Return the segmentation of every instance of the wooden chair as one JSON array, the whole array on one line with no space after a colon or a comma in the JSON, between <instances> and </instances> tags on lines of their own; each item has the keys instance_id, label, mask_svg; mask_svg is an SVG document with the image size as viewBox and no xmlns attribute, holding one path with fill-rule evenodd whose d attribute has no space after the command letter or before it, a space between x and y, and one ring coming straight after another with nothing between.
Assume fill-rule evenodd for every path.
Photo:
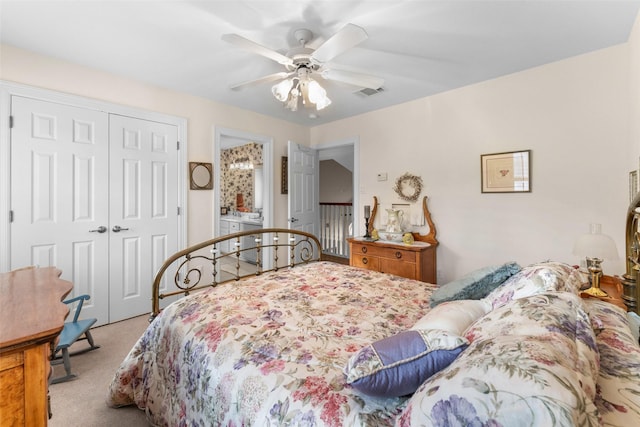
<instances>
[{"instance_id":1,"label":"wooden chair","mask_svg":"<svg viewBox=\"0 0 640 427\"><path fill-rule=\"evenodd\" d=\"M49 381L52 384L63 382L74 378L77 376L71 373L71 367L70 356L79 354L94 350L100 347L94 344L93 338L90 332L90 328L98 320L94 318L78 320L84 301L90 299L90 295L81 295L70 299L63 302L66 304L71 304L78 302L71 322L65 322L62 332L59 337L59 341L53 354L51 364L53 365L63 363L65 369L66 375L54 378ZM72 353L69 352L69 346L80 340L87 340L90 346Z\"/></svg>"}]
</instances>

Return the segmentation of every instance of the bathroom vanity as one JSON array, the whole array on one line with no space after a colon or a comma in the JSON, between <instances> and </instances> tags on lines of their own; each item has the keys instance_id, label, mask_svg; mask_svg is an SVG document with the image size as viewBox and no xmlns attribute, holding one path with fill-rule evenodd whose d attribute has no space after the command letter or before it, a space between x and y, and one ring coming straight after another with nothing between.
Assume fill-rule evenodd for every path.
<instances>
[{"instance_id":1,"label":"bathroom vanity","mask_svg":"<svg viewBox=\"0 0 640 427\"><path fill-rule=\"evenodd\" d=\"M241 231L254 230L258 230L262 228L262 220L257 213L240 213L237 215L225 215L220 217L220 231L219 235L224 235L236 233ZM255 263L257 254L255 250L251 250L242 252L240 258L244 261ZM242 248L255 247L254 236L246 236L241 239L240 244ZM229 246L234 244L226 240L219 248L224 252L231 252L236 249Z\"/></svg>"}]
</instances>

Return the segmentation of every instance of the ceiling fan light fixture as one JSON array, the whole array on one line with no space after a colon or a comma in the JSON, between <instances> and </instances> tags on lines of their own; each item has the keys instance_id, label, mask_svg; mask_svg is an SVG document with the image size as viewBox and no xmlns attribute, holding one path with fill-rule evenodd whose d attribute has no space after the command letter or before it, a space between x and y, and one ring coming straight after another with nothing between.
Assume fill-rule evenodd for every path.
<instances>
[{"instance_id":1,"label":"ceiling fan light fixture","mask_svg":"<svg viewBox=\"0 0 640 427\"><path fill-rule=\"evenodd\" d=\"M293 79L285 79L272 87L272 92L275 98L282 102L286 102L287 101L294 82L293 83Z\"/></svg>"},{"instance_id":2,"label":"ceiling fan light fixture","mask_svg":"<svg viewBox=\"0 0 640 427\"><path fill-rule=\"evenodd\" d=\"M308 107L315 106L318 111L323 109L331 104L331 100L327 97L325 89L316 81L310 78L306 75L302 75L304 76L283 80L272 87L272 93L277 100L284 103L285 108L296 112L298 108L299 98L301 98L304 105Z\"/></svg>"},{"instance_id":3,"label":"ceiling fan light fixture","mask_svg":"<svg viewBox=\"0 0 640 427\"><path fill-rule=\"evenodd\" d=\"M300 81L299 88L302 98L302 102L306 107L310 107L311 103L309 99L308 83L307 79Z\"/></svg>"},{"instance_id":4,"label":"ceiling fan light fixture","mask_svg":"<svg viewBox=\"0 0 640 427\"><path fill-rule=\"evenodd\" d=\"M320 111L330 105L333 102L327 97L325 97L317 102L316 105L316 110Z\"/></svg>"},{"instance_id":5,"label":"ceiling fan light fixture","mask_svg":"<svg viewBox=\"0 0 640 427\"><path fill-rule=\"evenodd\" d=\"M326 96L326 92L320 85L317 81L310 79L307 84L307 88L309 96L310 101L314 103L314 104L323 97Z\"/></svg>"},{"instance_id":6,"label":"ceiling fan light fixture","mask_svg":"<svg viewBox=\"0 0 640 427\"><path fill-rule=\"evenodd\" d=\"M291 91L288 98L285 102L285 107L290 110L293 111L297 111L298 105L299 90L298 89L296 85Z\"/></svg>"},{"instance_id":7,"label":"ceiling fan light fixture","mask_svg":"<svg viewBox=\"0 0 640 427\"><path fill-rule=\"evenodd\" d=\"M310 102L316 105L316 110L321 110L325 108L331 104L331 100L327 97L325 89L321 87L319 83L313 79L309 79L307 86L308 94L308 98Z\"/></svg>"}]
</instances>

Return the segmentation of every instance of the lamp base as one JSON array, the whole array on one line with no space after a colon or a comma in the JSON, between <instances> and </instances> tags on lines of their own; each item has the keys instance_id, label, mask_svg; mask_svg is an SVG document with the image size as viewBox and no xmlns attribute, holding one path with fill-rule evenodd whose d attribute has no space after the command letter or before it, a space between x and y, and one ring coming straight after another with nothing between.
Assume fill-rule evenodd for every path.
<instances>
[{"instance_id":1,"label":"lamp base","mask_svg":"<svg viewBox=\"0 0 640 427\"><path fill-rule=\"evenodd\" d=\"M581 294L586 294L595 297L608 297L608 294L600 288L592 287L589 288L583 291L581 291Z\"/></svg>"},{"instance_id":2,"label":"lamp base","mask_svg":"<svg viewBox=\"0 0 640 427\"><path fill-rule=\"evenodd\" d=\"M585 294L596 297L608 297L608 294L600 288L600 279L602 275L602 270L601 265L602 259L597 258L593 257L587 257L587 264L588 270L591 275L591 287L581 292Z\"/></svg>"}]
</instances>

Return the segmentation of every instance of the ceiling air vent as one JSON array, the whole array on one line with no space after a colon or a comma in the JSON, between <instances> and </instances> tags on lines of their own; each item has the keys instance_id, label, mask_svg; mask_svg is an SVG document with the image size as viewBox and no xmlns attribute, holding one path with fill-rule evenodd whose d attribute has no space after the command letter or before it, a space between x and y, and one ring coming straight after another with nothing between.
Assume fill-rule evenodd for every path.
<instances>
[{"instance_id":1,"label":"ceiling air vent","mask_svg":"<svg viewBox=\"0 0 640 427\"><path fill-rule=\"evenodd\" d=\"M357 94L361 96L368 97L384 91L385 90L381 87L377 89L365 88L359 91L355 92Z\"/></svg>"}]
</instances>

